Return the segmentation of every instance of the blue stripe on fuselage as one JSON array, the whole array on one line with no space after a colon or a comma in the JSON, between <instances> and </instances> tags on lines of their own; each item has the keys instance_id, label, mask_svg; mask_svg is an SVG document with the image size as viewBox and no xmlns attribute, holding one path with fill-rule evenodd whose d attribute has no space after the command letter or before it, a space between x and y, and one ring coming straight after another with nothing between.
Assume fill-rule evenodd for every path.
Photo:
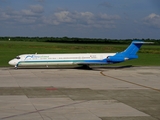
<instances>
[{"instance_id":1,"label":"blue stripe on fuselage","mask_svg":"<svg viewBox=\"0 0 160 120\"><path fill-rule=\"evenodd\" d=\"M76 64L77 63L79 63L84 64L82 63L87 64L103 64L107 63L107 60L105 59L101 60L33 60L21 61L17 64L20 65L18 64L29 63L42 63L49 62L47 63L54 62L52 63L57 62L61 63L64 62L72 62Z\"/></svg>"}]
</instances>

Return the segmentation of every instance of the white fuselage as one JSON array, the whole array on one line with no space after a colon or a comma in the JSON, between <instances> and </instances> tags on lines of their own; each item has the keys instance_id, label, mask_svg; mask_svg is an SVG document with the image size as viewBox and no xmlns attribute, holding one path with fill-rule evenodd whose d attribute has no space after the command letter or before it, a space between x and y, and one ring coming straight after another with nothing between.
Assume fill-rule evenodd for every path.
<instances>
[{"instance_id":1,"label":"white fuselage","mask_svg":"<svg viewBox=\"0 0 160 120\"><path fill-rule=\"evenodd\" d=\"M137 54L136 54L144 42L142 41L132 41L132 42L124 51L115 53L88 53L62 54L26 54L20 55L13 59L9 61L9 64L15 66L16 68L19 66L29 66L44 65L48 66L49 65L73 65L71 64L83 65L87 66L93 64L107 64L118 63L123 62L127 60L137 59L138 58Z\"/></svg>"},{"instance_id":2,"label":"white fuselage","mask_svg":"<svg viewBox=\"0 0 160 120\"><path fill-rule=\"evenodd\" d=\"M81 65L98 64L108 64L106 60L106 59L108 56L112 56L116 54L117 53L90 53L82 54L84 53L81 53L77 54L26 54L20 55L13 59L9 61L10 66L11 65L14 65L15 67L22 66L27 66L44 65L68 65L77 64Z\"/></svg>"}]
</instances>

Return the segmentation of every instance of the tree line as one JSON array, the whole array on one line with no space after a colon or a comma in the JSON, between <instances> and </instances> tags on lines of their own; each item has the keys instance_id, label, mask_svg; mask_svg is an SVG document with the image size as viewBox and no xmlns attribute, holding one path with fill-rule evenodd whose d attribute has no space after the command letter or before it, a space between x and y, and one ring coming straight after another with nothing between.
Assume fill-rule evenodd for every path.
<instances>
[{"instance_id":1,"label":"tree line","mask_svg":"<svg viewBox=\"0 0 160 120\"><path fill-rule=\"evenodd\" d=\"M21 41L36 42L44 42L59 43L73 43L88 44L129 44L131 41L136 40L140 40L138 39L112 39L102 38L104 39L100 38L80 38L72 37L74 38L64 37L0 37L0 41ZM140 39L146 42L154 42L154 45L160 45L160 39L151 39L147 38L149 39Z\"/></svg>"}]
</instances>

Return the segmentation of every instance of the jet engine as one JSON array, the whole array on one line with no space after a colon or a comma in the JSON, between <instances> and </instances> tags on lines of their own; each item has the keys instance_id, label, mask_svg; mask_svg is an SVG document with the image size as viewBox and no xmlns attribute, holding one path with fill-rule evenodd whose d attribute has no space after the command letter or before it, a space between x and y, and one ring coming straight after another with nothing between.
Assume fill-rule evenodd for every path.
<instances>
[{"instance_id":1,"label":"jet engine","mask_svg":"<svg viewBox=\"0 0 160 120\"><path fill-rule=\"evenodd\" d=\"M116 56L108 56L107 58L107 62L117 63L126 61L127 60L129 59L127 58L126 58L123 56L118 56L114 55Z\"/></svg>"}]
</instances>

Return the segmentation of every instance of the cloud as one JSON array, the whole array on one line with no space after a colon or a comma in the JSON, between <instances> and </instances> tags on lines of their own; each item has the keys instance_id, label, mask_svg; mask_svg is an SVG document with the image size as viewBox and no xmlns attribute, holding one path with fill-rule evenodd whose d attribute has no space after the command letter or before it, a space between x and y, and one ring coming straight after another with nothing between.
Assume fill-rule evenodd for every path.
<instances>
[{"instance_id":1,"label":"cloud","mask_svg":"<svg viewBox=\"0 0 160 120\"><path fill-rule=\"evenodd\" d=\"M31 5L31 7L30 5L28 9L24 9L20 11L19 10L20 15L27 16L38 16L42 15L42 14L44 11L43 7L40 5Z\"/></svg>"},{"instance_id":2,"label":"cloud","mask_svg":"<svg viewBox=\"0 0 160 120\"><path fill-rule=\"evenodd\" d=\"M5 12L0 10L0 20L6 20L10 18L10 16Z\"/></svg>"},{"instance_id":3,"label":"cloud","mask_svg":"<svg viewBox=\"0 0 160 120\"><path fill-rule=\"evenodd\" d=\"M72 14L68 11L62 11L60 12L54 13L54 17L57 19L54 20L55 22L60 24L61 23L69 23L74 22L74 18Z\"/></svg>"},{"instance_id":4,"label":"cloud","mask_svg":"<svg viewBox=\"0 0 160 120\"><path fill-rule=\"evenodd\" d=\"M0 21L5 20L6 23L10 22L10 23L14 24L12 23L21 24L19 23L28 24L35 23L40 17L41 19L42 14L44 11L42 6L38 5L33 5L31 6L27 9L23 9L18 11L11 8L6 9L4 10L0 10Z\"/></svg>"},{"instance_id":5,"label":"cloud","mask_svg":"<svg viewBox=\"0 0 160 120\"><path fill-rule=\"evenodd\" d=\"M103 27L110 28L115 27L115 20L117 20L121 18L117 15L110 15L99 13L101 14L95 14L91 12L76 12L78 11L72 12L64 10L62 11L60 11L56 12L52 15L48 17L44 17L43 22L44 20L44 23L52 25L59 25L63 24L68 25L86 27L100 27L98 28Z\"/></svg>"},{"instance_id":6,"label":"cloud","mask_svg":"<svg viewBox=\"0 0 160 120\"><path fill-rule=\"evenodd\" d=\"M160 28L160 15L158 15L154 13L153 13L149 15L143 19L143 23L146 25L151 26L149 27Z\"/></svg>"},{"instance_id":7,"label":"cloud","mask_svg":"<svg viewBox=\"0 0 160 120\"><path fill-rule=\"evenodd\" d=\"M44 12L44 8L40 5L31 5L30 7L32 12L37 13L43 13Z\"/></svg>"},{"instance_id":8,"label":"cloud","mask_svg":"<svg viewBox=\"0 0 160 120\"><path fill-rule=\"evenodd\" d=\"M43 6L39 5L29 5L27 9L15 10L11 8L4 9L0 9L0 20L1 24L5 23L9 23L17 25L21 24L34 25L32 24L37 25L42 24L47 26L48 25L52 25L56 26L61 25L76 27L101 28L115 28L116 26L116 20L120 20L120 16L116 15L110 15L103 13L96 14L96 13L91 12L87 11L85 12L71 11L73 12L66 10L58 10L49 15L44 14L44 10ZM1 22L2 20L3 22L3 23Z\"/></svg>"}]
</instances>

